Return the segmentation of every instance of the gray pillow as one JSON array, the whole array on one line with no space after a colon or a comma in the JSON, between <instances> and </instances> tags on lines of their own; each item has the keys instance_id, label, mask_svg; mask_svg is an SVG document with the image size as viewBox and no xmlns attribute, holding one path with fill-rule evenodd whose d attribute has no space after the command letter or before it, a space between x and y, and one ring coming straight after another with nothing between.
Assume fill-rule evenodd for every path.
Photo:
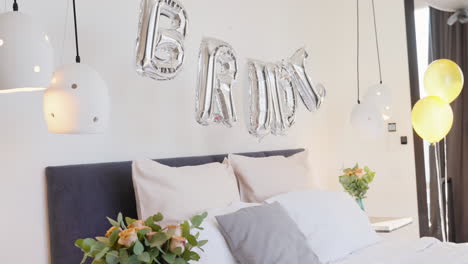
<instances>
[{"instance_id":1,"label":"gray pillow","mask_svg":"<svg viewBox=\"0 0 468 264\"><path fill-rule=\"evenodd\" d=\"M319 259L309 247L305 237L283 207L278 203L273 203L260 206L251 207L242 209L234 213L216 217L222 233L230 248L231 252L237 261L242 264L320 264Z\"/></svg>"}]
</instances>

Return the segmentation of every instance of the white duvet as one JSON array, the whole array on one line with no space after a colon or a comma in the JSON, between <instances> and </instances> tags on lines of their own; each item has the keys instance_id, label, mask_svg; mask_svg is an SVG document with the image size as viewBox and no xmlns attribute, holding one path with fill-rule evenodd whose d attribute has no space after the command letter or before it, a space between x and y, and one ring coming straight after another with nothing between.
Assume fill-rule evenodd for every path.
<instances>
[{"instance_id":1,"label":"white duvet","mask_svg":"<svg viewBox=\"0 0 468 264\"><path fill-rule=\"evenodd\" d=\"M463 244L443 243L434 238L423 238L412 240L385 240L366 248L353 253L342 260L333 262L333 264L468 264L468 244Z\"/></svg>"}]
</instances>

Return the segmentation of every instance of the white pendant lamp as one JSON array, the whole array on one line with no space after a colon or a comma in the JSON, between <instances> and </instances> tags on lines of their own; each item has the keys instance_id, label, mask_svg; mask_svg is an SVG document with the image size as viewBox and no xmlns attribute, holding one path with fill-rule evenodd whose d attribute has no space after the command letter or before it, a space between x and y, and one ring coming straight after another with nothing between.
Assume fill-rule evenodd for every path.
<instances>
[{"instance_id":1,"label":"white pendant lamp","mask_svg":"<svg viewBox=\"0 0 468 264\"><path fill-rule=\"evenodd\" d=\"M44 95L44 115L49 131L53 133L78 134L87 134L102 133L105 129L107 125L109 117L109 99L108 90L105 82L96 71L89 66L81 63L81 59L79 54L77 25L76 20L76 9L75 0L73 0L73 8L75 25L76 63L67 65L61 67L54 73L50 87L46 91Z\"/></svg>"},{"instance_id":2,"label":"white pendant lamp","mask_svg":"<svg viewBox=\"0 0 468 264\"><path fill-rule=\"evenodd\" d=\"M376 106L382 117L385 121L390 119L392 115L392 95L390 90L385 85L381 84L377 84L370 87L367 92L365 99L365 101L373 104Z\"/></svg>"},{"instance_id":3,"label":"white pendant lamp","mask_svg":"<svg viewBox=\"0 0 468 264\"><path fill-rule=\"evenodd\" d=\"M52 76L53 68L53 51L48 37L42 27L28 15L18 11L18 5L16 0L14 0L13 12L7 12L0 15L0 93L10 93L14 92L42 90L48 87Z\"/></svg>"},{"instance_id":4,"label":"white pendant lamp","mask_svg":"<svg viewBox=\"0 0 468 264\"><path fill-rule=\"evenodd\" d=\"M382 71L380 55L380 50L379 46L377 25L376 18L375 5L374 0L372 0L372 5L375 39L378 66L379 74L380 83L373 85L369 88L365 97L365 102L373 104L376 106L382 117L385 121L390 119L392 115L392 97L391 90L383 84L382 75Z\"/></svg>"},{"instance_id":5,"label":"white pendant lamp","mask_svg":"<svg viewBox=\"0 0 468 264\"><path fill-rule=\"evenodd\" d=\"M351 122L352 126L356 129L359 134L372 139L378 138L382 136L384 132L384 127L383 120L377 108L374 104L370 103L362 103L358 104L353 108L351 116Z\"/></svg>"},{"instance_id":6,"label":"white pendant lamp","mask_svg":"<svg viewBox=\"0 0 468 264\"><path fill-rule=\"evenodd\" d=\"M359 15L359 0L357 0L357 73L357 104L353 108L350 120L353 127L360 135L369 138L376 138L380 137L383 133L383 121L382 116L378 108L371 102L367 102L361 103L360 98L360 65L359 61L360 47Z\"/></svg>"}]
</instances>

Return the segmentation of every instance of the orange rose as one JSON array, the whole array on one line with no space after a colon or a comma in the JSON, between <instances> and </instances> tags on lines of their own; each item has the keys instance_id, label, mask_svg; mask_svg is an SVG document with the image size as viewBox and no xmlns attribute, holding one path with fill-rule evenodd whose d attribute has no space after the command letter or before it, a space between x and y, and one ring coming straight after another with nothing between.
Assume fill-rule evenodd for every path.
<instances>
[{"instance_id":1,"label":"orange rose","mask_svg":"<svg viewBox=\"0 0 468 264\"><path fill-rule=\"evenodd\" d=\"M186 239L183 237L177 236L173 236L171 239L170 243L170 247L169 248L170 252L175 253L175 251L177 248L181 248L182 253L185 249Z\"/></svg>"},{"instance_id":2,"label":"orange rose","mask_svg":"<svg viewBox=\"0 0 468 264\"><path fill-rule=\"evenodd\" d=\"M146 226L143 220L138 220L129 225L128 226L129 230L130 228L134 228L137 231L139 231L143 229L150 229L150 227Z\"/></svg>"},{"instance_id":3,"label":"orange rose","mask_svg":"<svg viewBox=\"0 0 468 264\"><path fill-rule=\"evenodd\" d=\"M361 168L357 168L355 171L356 176L360 178L363 174L363 170Z\"/></svg>"},{"instance_id":4,"label":"orange rose","mask_svg":"<svg viewBox=\"0 0 468 264\"><path fill-rule=\"evenodd\" d=\"M128 248L131 247L132 244L138 240L137 230L134 228L130 228L119 233L119 237L118 244L122 245Z\"/></svg>"},{"instance_id":5,"label":"orange rose","mask_svg":"<svg viewBox=\"0 0 468 264\"><path fill-rule=\"evenodd\" d=\"M128 228L134 228L141 227L145 226L145 224L143 220L138 220L132 223L133 224L128 225Z\"/></svg>"},{"instance_id":6,"label":"orange rose","mask_svg":"<svg viewBox=\"0 0 468 264\"><path fill-rule=\"evenodd\" d=\"M117 230L121 231L123 230L119 227L112 226L112 227L108 229L105 235L106 237L110 237L110 235L111 235L113 231Z\"/></svg>"}]
</instances>

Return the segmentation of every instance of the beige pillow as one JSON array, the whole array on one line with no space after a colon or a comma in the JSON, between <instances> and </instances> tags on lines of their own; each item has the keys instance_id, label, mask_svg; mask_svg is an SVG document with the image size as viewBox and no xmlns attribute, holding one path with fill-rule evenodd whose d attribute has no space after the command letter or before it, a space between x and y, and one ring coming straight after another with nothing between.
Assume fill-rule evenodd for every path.
<instances>
[{"instance_id":1,"label":"beige pillow","mask_svg":"<svg viewBox=\"0 0 468 264\"><path fill-rule=\"evenodd\" d=\"M158 212L162 212L165 218L163 224L179 223L190 218L196 214L201 213L209 209L228 206L233 202L240 202L240 197L237 182L232 169L229 164L217 163L213 163L197 166L189 166L176 168L167 166L148 159L149 160L142 160L134 161L132 165L132 175L136 196L138 213L140 218L144 219Z\"/></svg>"},{"instance_id":2,"label":"beige pillow","mask_svg":"<svg viewBox=\"0 0 468 264\"><path fill-rule=\"evenodd\" d=\"M242 201L260 203L276 195L288 192L309 189L315 189L314 180L307 164L307 152L304 151L287 158L282 156L275 156L260 158L254 158L231 154L229 156L229 162L233 168L236 176L238 179Z\"/></svg>"}]
</instances>

